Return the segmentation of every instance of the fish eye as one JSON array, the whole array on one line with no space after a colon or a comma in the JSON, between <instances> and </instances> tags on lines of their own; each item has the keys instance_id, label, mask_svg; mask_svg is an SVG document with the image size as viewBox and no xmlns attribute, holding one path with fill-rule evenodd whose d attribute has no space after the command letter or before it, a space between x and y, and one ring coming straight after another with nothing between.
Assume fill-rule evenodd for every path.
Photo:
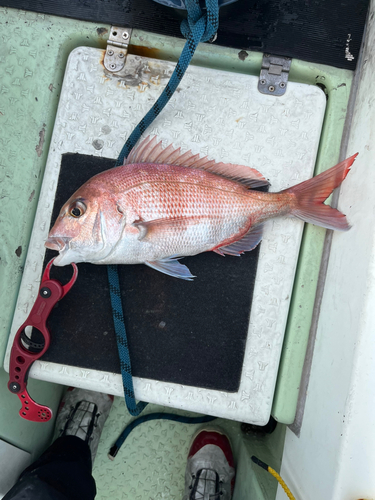
<instances>
[{"instance_id":1,"label":"fish eye","mask_svg":"<svg viewBox=\"0 0 375 500\"><path fill-rule=\"evenodd\" d=\"M79 218L80 217L84 214L86 210L86 206L81 202L80 201L76 201L71 205L69 210L69 214L75 218Z\"/></svg>"}]
</instances>

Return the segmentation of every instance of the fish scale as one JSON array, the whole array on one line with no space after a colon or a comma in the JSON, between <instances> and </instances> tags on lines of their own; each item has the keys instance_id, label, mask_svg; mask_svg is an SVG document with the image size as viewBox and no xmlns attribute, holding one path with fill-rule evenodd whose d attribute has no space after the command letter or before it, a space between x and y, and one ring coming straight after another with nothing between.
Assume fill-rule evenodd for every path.
<instances>
[{"instance_id":1,"label":"fish scale","mask_svg":"<svg viewBox=\"0 0 375 500\"><path fill-rule=\"evenodd\" d=\"M124 196L126 202L130 202L144 220L151 220L155 219L192 216L206 214L215 217L228 216L228 209L232 209L232 216L237 213L242 213L247 214L248 201L246 197L247 191L245 188L242 196L236 196L232 193L228 194L227 191L217 189L206 184L202 185L180 182L159 182L158 178L156 174L152 182L148 181L146 185L138 185L134 188L129 188L129 190L119 197L120 201ZM194 170L191 174L195 174Z\"/></svg>"}]
</instances>

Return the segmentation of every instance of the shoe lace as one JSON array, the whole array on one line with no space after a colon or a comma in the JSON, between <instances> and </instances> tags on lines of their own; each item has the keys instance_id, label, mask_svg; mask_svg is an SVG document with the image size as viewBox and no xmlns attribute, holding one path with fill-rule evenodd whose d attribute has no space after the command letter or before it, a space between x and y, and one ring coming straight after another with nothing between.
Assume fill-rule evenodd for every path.
<instances>
[{"instance_id":1,"label":"shoe lace","mask_svg":"<svg viewBox=\"0 0 375 500\"><path fill-rule=\"evenodd\" d=\"M189 500L220 500L220 496L223 495L222 486L223 481L220 479L218 474L215 470L207 468L199 469L196 474L192 474L192 481L189 487L191 491L189 496Z\"/></svg>"},{"instance_id":2,"label":"shoe lace","mask_svg":"<svg viewBox=\"0 0 375 500\"><path fill-rule=\"evenodd\" d=\"M85 441L89 443L93 432L94 427L96 427L99 416L98 409L96 404L88 401L79 401L75 406L70 408L70 412L62 433L64 435L68 430L70 435L76 435Z\"/></svg>"}]
</instances>

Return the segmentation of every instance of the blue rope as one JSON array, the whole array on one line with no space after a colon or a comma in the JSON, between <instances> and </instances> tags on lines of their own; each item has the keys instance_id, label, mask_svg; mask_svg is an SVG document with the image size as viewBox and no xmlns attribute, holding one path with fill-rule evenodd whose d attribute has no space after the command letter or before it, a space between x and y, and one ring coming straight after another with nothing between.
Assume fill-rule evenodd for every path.
<instances>
[{"instance_id":1,"label":"blue rope","mask_svg":"<svg viewBox=\"0 0 375 500\"><path fill-rule=\"evenodd\" d=\"M218 0L206 0L206 13L201 10L199 0L185 0L188 14L188 19L181 22L181 31L187 40L173 73L167 85L153 106L138 124L130 135L120 153L115 166L122 165L128 155L144 132L160 113L171 98L182 79L190 63L199 42L204 42L213 38L217 32L219 15ZM127 338L126 334L117 266L108 265L108 276L112 308L123 382L126 405L131 415L138 416L147 404L143 402L136 404L135 400Z\"/></svg>"},{"instance_id":2,"label":"blue rope","mask_svg":"<svg viewBox=\"0 0 375 500\"><path fill-rule=\"evenodd\" d=\"M122 165L124 161L139 139L148 127L160 113L172 96L182 79L190 63L199 42L204 42L209 40L216 34L218 27L218 17L219 11L218 4L218 0L206 0L207 13L203 14L198 0L186 0L186 4L188 13L188 19L181 22L181 32L188 39L183 49L174 71L167 85L153 106L138 124L129 137L121 151L117 160L116 166Z\"/></svg>"},{"instance_id":3,"label":"blue rope","mask_svg":"<svg viewBox=\"0 0 375 500\"><path fill-rule=\"evenodd\" d=\"M158 419L165 420L169 420L189 424L198 424L210 422L216 419L216 417L209 416L193 417L187 417L179 415L174 414L157 412L145 415L133 421L124 429L115 443L110 449L108 454L109 458L114 459L118 452L120 448L133 429L139 425L145 422L154 420Z\"/></svg>"},{"instance_id":4,"label":"blue rope","mask_svg":"<svg viewBox=\"0 0 375 500\"><path fill-rule=\"evenodd\" d=\"M132 377L131 366L128 344L122 307L120 286L117 266L109 265L108 268L108 276L112 310L119 354L125 400L129 413L133 416L138 416L143 410L148 403L142 402L136 404Z\"/></svg>"}]
</instances>

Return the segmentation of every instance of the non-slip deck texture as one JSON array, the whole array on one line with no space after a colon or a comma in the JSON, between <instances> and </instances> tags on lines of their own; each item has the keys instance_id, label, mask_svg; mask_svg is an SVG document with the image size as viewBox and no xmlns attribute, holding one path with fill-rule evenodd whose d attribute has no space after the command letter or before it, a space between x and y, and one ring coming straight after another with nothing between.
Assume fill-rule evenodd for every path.
<instances>
[{"instance_id":1,"label":"non-slip deck texture","mask_svg":"<svg viewBox=\"0 0 375 500\"><path fill-rule=\"evenodd\" d=\"M364 29L369 0L323 0L311 2L300 0L240 0L220 9L220 26L215 44L234 48L272 53L348 69L355 69ZM180 24L185 12L169 8L150 0L66 0L0 0L0 6L4 6L107 24L131 27L166 35L181 37Z\"/></svg>"},{"instance_id":2,"label":"non-slip deck texture","mask_svg":"<svg viewBox=\"0 0 375 500\"><path fill-rule=\"evenodd\" d=\"M228 257L224 258L211 252L188 258L182 260L197 278L192 282L176 279L142 265L119 265L119 272L126 327L129 343L133 375L162 381L232 392L238 389L241 374L259 249L239 257ZM79 264L79 274L75 285L51 314L49 324L52 335L51 346L42 359L58 363L103 371L120 373L119 363L111 309L106 266L86 264ZM93 175L113 166L114 160L79 154L64 154L62 161L52 219L54 223L62 206L70 195ZM72 272L71 265L63 268L52 267L51 277L67 282ZM47 251L46 262L57 254L52 251Z\"/></svg>"}]
</instances>

